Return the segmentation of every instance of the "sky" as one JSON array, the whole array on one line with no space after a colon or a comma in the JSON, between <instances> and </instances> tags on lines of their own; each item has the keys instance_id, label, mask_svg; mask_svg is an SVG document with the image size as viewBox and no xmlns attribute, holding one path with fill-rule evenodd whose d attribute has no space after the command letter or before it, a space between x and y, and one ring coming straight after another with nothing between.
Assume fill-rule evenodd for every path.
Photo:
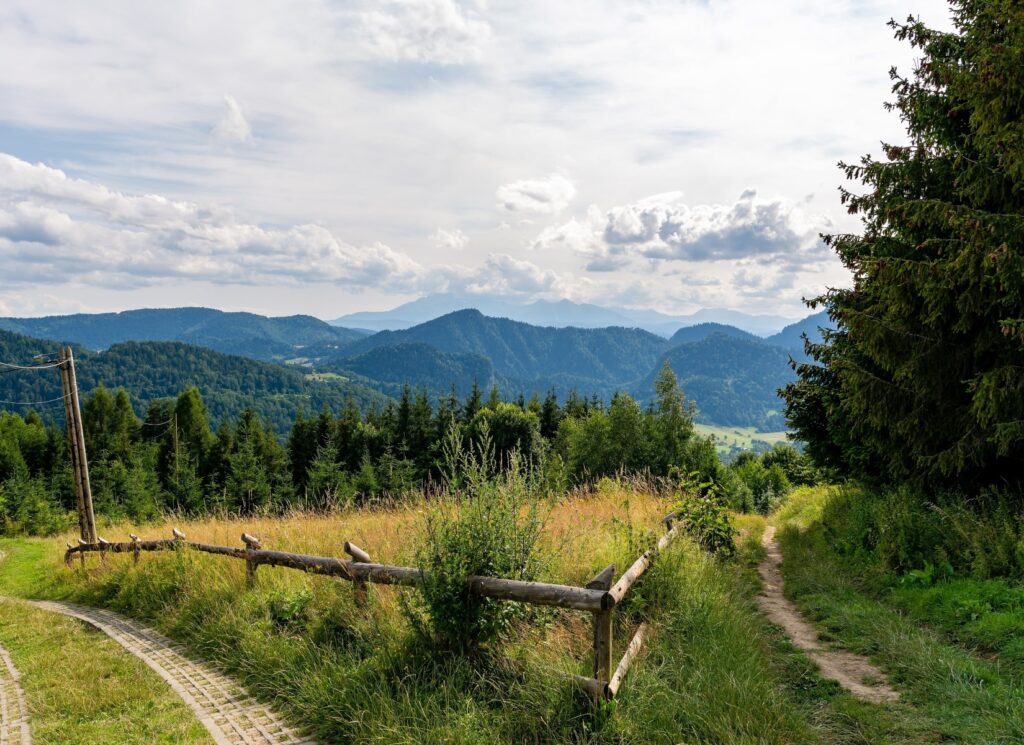
<instances>
[{"instance_id":1,"label":"sky","mask_svg":"<svg viewBox=\"0 0 1024 745\"><path fill-rule=\"evenodd\" d=\"M6 0L0 7L0 315L22 316L198 305L276 315L306 313L327 319L358 310L382 310L421 296L442 292L498 296L514 302L561 299L680 313L711 307L798 317L808 313L801 300L850 281L818 234L858 229L839 203L839 160L852 161L905 138L898 117L882 107L891 97L890 66L910 73L915 57L885 24L915 14L934 27L949 28L949 8L942 0L383 0L374 3L261 0L157 3Z\"/></svg>"}]
</instances>

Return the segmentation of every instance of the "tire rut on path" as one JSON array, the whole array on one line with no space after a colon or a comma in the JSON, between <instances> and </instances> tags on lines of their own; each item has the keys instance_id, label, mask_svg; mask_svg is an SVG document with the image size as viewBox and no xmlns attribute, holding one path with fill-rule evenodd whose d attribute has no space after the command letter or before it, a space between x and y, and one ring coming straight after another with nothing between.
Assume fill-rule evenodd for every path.
<instances>
[{"instance_id":1,"label":"tire rut on path","mask_svg":"<svg viewBox=\"0 0 1024 745\"><path fill-rule=\"evenodd\" d=\"M805 620L795 605L783 596L783 579L779 569L782 559L780 548L775 538L775 526L766 526L762 541L768 555L758 567L764 590L757 598L764 614L774 623L782 628L795 646L805 652L819 668L822 675L835 681L855 696L876 703L892 702L899 698L898 692L889 685L883 672L866 657L849 652L829 649L822 644L814 627Z\"/></svg>"},{"instance_id":2,"label":"tire rut on path","mask_svg":"<svg viewBox=\"0 0 1024 745\"><path fill-rule=\"evenodd\" d=\"M32 741L25 696L20 684L20 675L13 663L7 650L0 645L0 745L31 745Z\"/></svg>"},{"instance_id":3,"label":"tire rut on path","mask_svg":"<svg viewBox=\"0 0 1024 745\"><path fill-rule=\"evenodd\" d=\"M181 647L162 635L130 619L109 611L53 601L29 601L34 607L76 618L100 630L159 674L194 712L218 745L315 745L314 741L304 738L288 727L269 709L256 701L237 684L208 666L196 663L185 657Z\"/></svg>"}]
</instances>

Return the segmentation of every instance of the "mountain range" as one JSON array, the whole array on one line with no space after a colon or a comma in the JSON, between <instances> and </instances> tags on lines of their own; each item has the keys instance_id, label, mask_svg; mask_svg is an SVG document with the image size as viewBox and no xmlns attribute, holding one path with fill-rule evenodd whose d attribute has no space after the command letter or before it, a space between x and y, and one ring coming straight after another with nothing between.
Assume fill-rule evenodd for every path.
<instances>
[{"instance_id":1,"label":"mountain range","mask_svg":"<svg viewBox=\"0 0 1024 745\"><path fill-rule=\"evenodd\" d=\"M754 315L727 309L702 309L690 315L669 315L655 311L602 306L565 300L555 301L538 300L524 305L486 296L446 293L428 296L406 303L388 311L351 313L331 321L333 325L377 331L406 329L460 310L476 309L488 316L519 321L535 325L560 327L598 328L614 326L639 328L668 338L681 327L710 322L730 325L760 336L767 336L778 332L794 320L775 315Z\"/></svg>"},{"instance_id":2,"label":"mountain range","mask_svg":"<svg viewBox=\"0 0 1024 745\"><path fill-rule=\"evenodd\" d=\"M84 391L99 383L129 388L139 402L175 394L187 385L199 386L215 417L234 415L250 404L281 428L297 410L316 411L322 405L338 406L349 395L363 406L382 403L410 384L439 397L454 388L463 397L475 383L485 390L496 385L506 398L554 390L563 399L571 390L608 399L615 391L628 391L646 403L653 394L653 378L668 360L688 397L697 401L698 422L776 430L784 427L777 389L794 378L788 359L802 357L802 332L819 339L818 325L831 326L825 313L815 314L764 338L728 324L705 322L677 329L669 338L635 327L616 326L597 328L542 326L487 315L475 309L453 312L410 327L373 334L331 326L308 316L276 318L195 308L52 317L37 319L0 319L0 327L17 331L0 334L0 360L25 362L36 352L54 353L60 340L79 344L79 377ZM38 372L0 376L0 401L44 400L54 392L31 383Z\"/></svg>"},{"instance_id":3,"label":"mountain range","mask_svg":"<svg viewBox=\"0 0 1024 745\"><path fill-rule=\"evenodd\" d=\"M0 329L34 337L74 342L93 350L101 350L125 341L177 341L204 347L226 353L266 360L282 360L333 353L346 344L366 336L367 332L333 326L311 316L268 317L242 312L225 312L208 308L186 307L187 308L130 310L117 313L85 314L31 318L0 318Z\"/></svg>"},{"instance_id":4,"label":"mountain range","mask_svg":"<svg viewBox=\"0 0 1024 745\"><path fill-rule=\"evenodd\" d=\"M245 407L253 407L280 432L286 432L298 411L317 412L324 404L338 410L350 396L361 408L385 404L388 398L377 390L345 378L312 376L300 368L225 354L201 347L178 342L131 341L119 343L97 353L75 344L76 376L83 396L102 383L109 388L124 387L130 392L141 416L150 400L175 396L189 386L199 387L214 423L226 417L237 417ZM0 376L0 408L24 413L29 407L20 403L44 402L36 407L44 414L59 419L63 416L59 372L52 368L25 370L4 367ZM60 343L0 331L0 360L28 364L35 355L56 356Z\"/></svg>"}]
</instances>

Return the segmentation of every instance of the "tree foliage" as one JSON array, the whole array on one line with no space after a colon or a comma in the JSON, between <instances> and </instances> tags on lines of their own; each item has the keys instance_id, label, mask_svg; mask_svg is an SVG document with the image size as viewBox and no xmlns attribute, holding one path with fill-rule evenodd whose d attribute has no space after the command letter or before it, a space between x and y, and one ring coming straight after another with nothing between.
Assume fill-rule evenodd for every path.
<instances>
[{"instance_id":1,"label":"tree foliage","mask_svg":"<svg viewBox=\"0 0 1024 745\"><path fill-rule=\"evenodd\" d=\"M846 177L863 185L862 193L842 189L843 203L863 221L861 233L830 235L826 240L853 275L853 287L831 290L813 302L824 306L840 327L807 348L812 360L798 366L799 380L785 389L788 419L815 459L844 473L890 481L975 490L983 485L1020 481L1024 459L1024 65L1024 6L1012 0L958 0L952 2L955 30L939 32L914 19L892 24L897 38L910 44L922 54L910 77L891 71L895 100L890 107L905 122L908 143L883 146L883 158L864 157L857 165L840 164Z\"/></svg>"}]
</instances>

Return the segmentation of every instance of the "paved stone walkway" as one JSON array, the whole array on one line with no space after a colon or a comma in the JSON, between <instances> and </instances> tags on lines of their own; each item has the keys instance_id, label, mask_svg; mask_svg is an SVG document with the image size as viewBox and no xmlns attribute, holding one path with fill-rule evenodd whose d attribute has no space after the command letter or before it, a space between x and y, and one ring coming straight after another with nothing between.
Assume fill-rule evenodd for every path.
<instances>
[{"instance_id":1,"label":"paved stone walkway","mask_svg":"<svg viewBox=\"0 0 1024 745\"><path fill-rule=\"evenodd\" d=\"M271 710L257 702L234 682L207 666L196 663L185 657L181 647L162 635L130 619L109 611L59 602L35 601L31 604L45 610L78 618L106 634L160 675L195 713L218 745L315 745L314 741L304 738L283 724Z\"/></svg>"},{"instance_id":2,"label":"paved stone walkway","mask_svg":"<svg viewBox=\"0 0 1024 745\"><path fill-rule=\"evenodd\" d=\"M31 745L32 741L29 724L26 700L20 684L20 675L13 663L6 649L0 646L0 745Z\"/></svg>"}]
</instances>

